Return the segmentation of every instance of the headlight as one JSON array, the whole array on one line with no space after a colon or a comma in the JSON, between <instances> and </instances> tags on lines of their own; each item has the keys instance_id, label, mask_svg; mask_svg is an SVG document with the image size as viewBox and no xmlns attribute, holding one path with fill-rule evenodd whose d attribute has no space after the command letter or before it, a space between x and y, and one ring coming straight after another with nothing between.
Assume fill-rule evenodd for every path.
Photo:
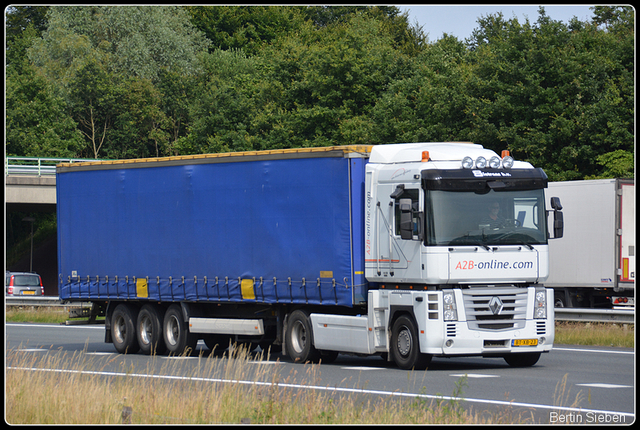
<instances>
[{"instance_id":1,"label":"headlight","mask_svg":"<svg viewBox=\"0 0 640 430\"><path fill-rule=\"evenodd\" d=\"M455 297L453 292L447 292L443 294L443 304L444 302L443 311L443 317L445 321L457 321L457 314Z\"/></svg>"},{"instance_id":2,"label":"headlight","mask_svg":"<svg viewBox=\"0 0 640 430\"><path fill-rule=\"evenodd\" d=\"M481 169L486 167L487 163L487 161L485 157L479 156L476 160L476 168L480 168Z\"/></svg>"},{"instance_id":3,"label":"headlight","mask_svg":"<svg viewBox=\"0 0 640 430\"><path fill-rule=\"evenodd\" d=\"M546 291L542 290L540 291L536 291L535 297L534 312L534 319L546 319Z\"/></svg>"}]
</instances>

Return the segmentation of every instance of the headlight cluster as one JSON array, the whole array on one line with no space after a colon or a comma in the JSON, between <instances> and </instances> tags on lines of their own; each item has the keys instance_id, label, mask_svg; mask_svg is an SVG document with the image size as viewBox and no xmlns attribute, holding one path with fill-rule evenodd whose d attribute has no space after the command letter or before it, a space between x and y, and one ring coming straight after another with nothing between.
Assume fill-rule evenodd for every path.
<instances>
[{"instance_id":1,"label":"headlight cluster","mask_svg":"<svg viewBox=\"0 0 640 430\"><path fill-rule=\"evenodd\" d=\"M455 297L454 293L452 292L445 292L443 295L443 304L444 302L443 311L443 316L445 321L455 321L458 319L457 314L457 309Z\"/></svg>"},{"instance_id":2,"label":"headlight cluster","mask_svg":"<svg viewBox=\"0 0 640 430\"><path fill-rule=\"evenodd\" d=\"M471 168L483 169L487 167L487 166L494 169L497 169L501 167L507 169L511 168L513 166L514 160L511 156L508 155L502 158L497 156L493 156L488 160L482 156L477 157L475 160L469 156L464 157L462 161L462 167L465 169L473 169Z\"/></svg>"},{"instance_id":3,"label":"headlight cluster","mask_svg":"<svg viewBox=\"0 0 640 430\"><path fill-rule=\"evenodd\" d=\"M546 291L542 290L538 290L535 294L534 317L536 319L546 319Z\"/></svg>"}]
</instances>

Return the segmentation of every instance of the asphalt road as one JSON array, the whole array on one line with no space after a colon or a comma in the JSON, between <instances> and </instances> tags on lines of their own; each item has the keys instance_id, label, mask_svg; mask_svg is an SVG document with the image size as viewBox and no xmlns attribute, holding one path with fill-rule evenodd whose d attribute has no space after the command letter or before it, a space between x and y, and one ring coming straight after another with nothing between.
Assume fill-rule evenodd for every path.
<instances>
[{"instance_id":1,"label":"asphalt road","mask_svg":"<svg viewBox=\"0 0 640 430\"><path fill-rule=\"evenodd\" d=\"M465 407L478 411L492 412L509 409L516 416L521 413L527 416L533 415L538 423L575 423L590 424L617 423L632 424L635 419L635 359L633 349L556 345L551 353L543 355L535 366L528 368L511 368L500 358L434 358L427 371L414 372L402 370L378 357L360 357L341 354L335 362L321 365L297 364L279 354L271 355L266 363L250 362L242 375L246 379L233 381L225 379L224 360L206 360L197 357L183 358L162 356L152 357L138 354L119 355L111 344L104 343L104 326L72 326L7 323L5 327L7 372L12 368L13 352L19 350L27 354L57 354L79 352L77 360L88 359L81 368L91 371L92 367L109 376L126 376L119 371L127 368L126 377L143 377L152 368L154 377L192 375L202 374L203 380L220 381L231 383L250 383L252 371L259 375L268 367L280 373L279 381L284 381L292 388L321 390L337 394L353 393L363 395L447 400L452 397L461 397ZM211 354L200 342L198 348L204 358ZM271 377L260 383L268 385L272 382Z\"/></svg>"}]
</instances>

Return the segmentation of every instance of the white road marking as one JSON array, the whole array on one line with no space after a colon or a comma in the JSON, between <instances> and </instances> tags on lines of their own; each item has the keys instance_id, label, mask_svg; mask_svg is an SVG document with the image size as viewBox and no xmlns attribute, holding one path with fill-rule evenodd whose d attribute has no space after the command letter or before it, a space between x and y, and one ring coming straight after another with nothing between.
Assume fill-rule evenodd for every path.
<instances>
[{"instance_id":1,"label":"white road marking","mask_svg":"<svg viewBox=\"0 0 640 430\"><path fill-rule=\"evenodd\" d=\"M16 351L23 352L42 352L49 351L48 349L38 348L28 348L24 349L19 349Z\"/></svg>"},{"instance_id":2,"label":"white road marking","mask_svg":"<svg viewBox=\"0 0 640 430\"><path fill-rule=\"evenodd\" d=\"M348 370L356 370L363 371L376 370L380 370L380 368L376 367L356 366L347 366L345 367L341 367L341 369Z\"/></svg>"},{"instance_id":3,"label":"white road marking","mask_svg":"<svg viewBox=\"0 0 640 430\"><path fill-rule=\"evenodd\" d=\"M465 377L465 376L469 378L499 378L500 376L501 375L483 374L451 374L448 376L459 377Z\"/></svg>"},{"instance_id":4,"label":"white road marking","mask_svg":"<svg viewBox=\"0 0 640 430\"><path fill-rule=\"evenodd\" d=\"M580 352L603 353L617 354L621 354L634 355L634 351L628 351L606 350L596 350L590 349L568 348L561 348L553 347L552 352L555 351L563 351Z\"/></svg>"},{"instance_id":5,"label":"white road marking","mask_svg":"<svg viewBox=\"0 0 640 430\"><path fill-rule=\"evenodd\" d=\"M633 388L633 386L625 385L608 384L604 383L585 383L581 384L575 384L578 386L592 387L599 388Z\"/></svg>"}]
</instances>

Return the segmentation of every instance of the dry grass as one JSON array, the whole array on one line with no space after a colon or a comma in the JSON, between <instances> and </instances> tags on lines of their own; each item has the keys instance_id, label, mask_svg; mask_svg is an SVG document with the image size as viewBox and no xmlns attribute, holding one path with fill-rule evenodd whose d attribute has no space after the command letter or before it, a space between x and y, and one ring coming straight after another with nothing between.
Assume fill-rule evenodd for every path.
<instances>
[{"instance_id":1,"label":"dry grass","mask_svg":"<svg viewBox=\"0 0 640 430\"><path fill-rule=\"evenodd\" d=\"M624 347L633 348L635 344L635 324L595 323L565 322L556 322L555 340L554 344L565 344L595 346L618 347Z\"/></svg>"},{"instance_id":2,"label":"dry grass","mask_svg":"<svg viewBox=\"0 0 640 430\"><path fill-rule=\"evenodd\" d=\"M466 380L460 379L451 400L434 401L423 397L405 399L373 396L351 392L345 393L310 388L319 380L321 365L297 365L289 375L281 375L277 364L258 363L243 350L229 356L201 358L195 371L186 378L163 378L159 375L181 375L182 369L179 360L164 360L162 370L155 373L152 368L153 359L146 369L118 369L122 374L107 376L89 371L106 369L114 358L92 358L82 352L70 353L50 351L43 355L10 350L6 354L5 417L10 424L119 424L129 421L134 424L214 424L218 423L289 424L491 424L535 423L533 417L517 414L509 407L496 412L475 412L461 407ZM634 347L634 325L567 323L557 323L555 343L570 344ZM64 311L17 310L7 307L7 321L52 322L57 318L66 319ZM578 404L583 400L581 391L574 396L569 393L564 380L559 382L553 403L559 406ZM309 387L303 389L286 386L295 379L308 381ZM228 383L234 380L248 383ZM138 377L146 373L152 377Z\"/></svg>"},{"instance_id":3,"label":"dry grass","mask_svg":"<svg viewBox=\"0 0 640 430\"><path fill-rule=\"evenodd\" d=\"M312 385L319 377L320 365L302 365L292 370L292 374L283 377L274 369L279 365L254 363L244 350L232 356L201 358L197 370L186 378L160 378L160 374L180 375L180 364L173 360L167 360L162 372L155 373L150 369L121 369L122 375L114 376L91 373L88 369L105 369L110 362L87 358L83 353L68 354L51 350L44 357L9 350L6 386L6 421L11 424L219 424L425 424L462 424L531 423L531 417L515 416L509 408L499 414L473 413L461 407L465 380L461 379L452 400L431 401L425 398L403 399L352 393L337 393L332 390L287 387L299 371L308 373L302 377ZM227 383L232 380L258 382L267 384ZM144 372L158 377L139 377ZM58 369L53 372L35 369Z\"/></svg>"}]
</instances>

